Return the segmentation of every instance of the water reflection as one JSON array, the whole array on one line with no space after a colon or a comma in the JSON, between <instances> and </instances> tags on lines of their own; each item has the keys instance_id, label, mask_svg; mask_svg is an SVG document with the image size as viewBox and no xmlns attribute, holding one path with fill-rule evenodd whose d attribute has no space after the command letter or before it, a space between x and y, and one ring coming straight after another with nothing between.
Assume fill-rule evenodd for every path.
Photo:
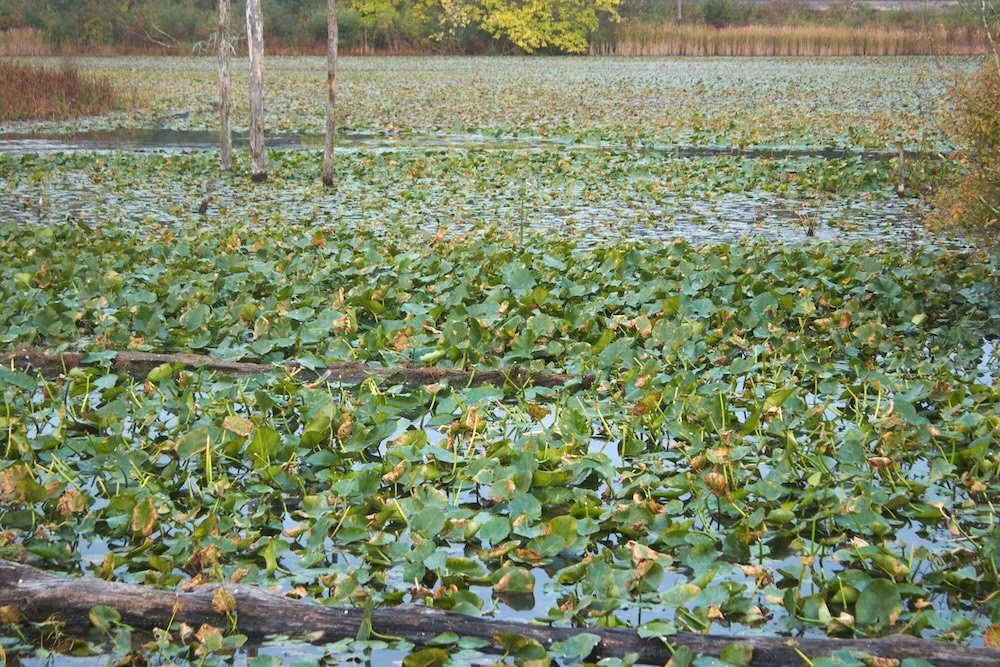
<instances>
[{"instance_id":1,"label":"water reflection","mask_svg":"<svg viewBox=\"0 0 1000 667\"><path fill-rule=\"evenodd\" d=\"M752 158L784 158L807 157L822 159L840 159L857 158L886 160L897 157L893 151L779 145L752 147L672 144L628 146L609 142L583 143L555 138L531 137L509 137L499 138L477 133L438 134L428 135L411 133L391 134L345 132L338 135L338 150L360 150L376 152L391 152L397 150L430 149L528 150L571 149L575 151L608 151L683 157L738 156ZM72 133L0 133L0 153L19 154L88 151L128 151L171 152L215 149L219 143L219 133L205 130L149 129L97 130ZM324 135L305 133L270 133L266 138L268 149L323 148L325 139ZM236 147L248 147L248 136L244 133L234 133L233 142ZM939 153L925 151L908 155L922 159L940 159Z\"/></svg>"}]
</instances>

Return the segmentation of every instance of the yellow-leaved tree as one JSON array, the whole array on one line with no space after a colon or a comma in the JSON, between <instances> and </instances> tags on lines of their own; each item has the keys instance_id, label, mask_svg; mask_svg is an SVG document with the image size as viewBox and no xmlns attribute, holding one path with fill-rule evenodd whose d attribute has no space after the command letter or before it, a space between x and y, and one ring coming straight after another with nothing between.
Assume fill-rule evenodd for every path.
<instances>
[{"instance_id":1,"label":"yellow-leaved tree","mask_svg":"<svg viewBox=\"0 0 1000 667\"><path fill-rule=\"evenodd\" d=\"M458 31L471 26L477 27L496 38L505 39L527 53L545 49L552 49L567 53L585 53L589 46L589 35L598 28L600 14L614 20L618 19L617 9L622 0L418 0L417 7L422 16L438 21L441 29L438 38L448 35L454 36Z\"/></svg>"},{"instance_id":2,"label":"yellow-leaved tree","mask_svg":"<svg viewBox=\"0 0 1000 667\"><path fill-rule=\"evenodd\" d=\"M598 27L599 13L604 13L613 18L617 18L616 10L621 0L483 0L484 13L481 27L495 37L507 39L527 53L551 47L567 53L582 53L588 50L588 37Z\"/></svg>"}]
</instances>

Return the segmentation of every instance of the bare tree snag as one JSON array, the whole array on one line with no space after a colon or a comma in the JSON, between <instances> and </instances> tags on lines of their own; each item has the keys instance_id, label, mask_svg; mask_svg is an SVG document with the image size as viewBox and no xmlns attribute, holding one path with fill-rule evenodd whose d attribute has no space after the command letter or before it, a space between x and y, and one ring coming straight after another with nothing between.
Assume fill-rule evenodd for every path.
<instances>
[{"instance_id":1,"label":"bare tree snag","mask_svg":"<svg viewBox=\"0 0 1000 667\"><path fill-rule=\"evenodd\" d=\"M905 162L906 156L905 146L902 142L898 142L897 145L898 154L897 177L897 183L896 192L898 197L904 197L906 193L906 166Z\"/></svg>"},{"instance_id":2,"label":"bare tree snag","mask_svg":"<svg viewBox=\"0 0 1000 667\"><path fill-rule=\"evenodd\" d=\"M221 168L224 172L232 171L232 139L230 123L231 103L230 89L231 85L231 57L230 32L231 0L219 0L218 6L219 12L219 23L217 35L218 58L219 64L219 79L220 150Z\"/></svg>"},{"instance_id":3,"label":"bare tree snag","mask_svg":"<svg viewBox=\"0 0 1000 667\"><path fill-rule=\"evenodd\" d=\"M683 0L677 0L677 23L681 23L683 19Z\"/></svg>"},{"instance_id":4,"label":"bare tree snag","mask_svg":"<svg viewBox=\"0 0 1000 667\"><path fill-rule=\"evenodd\" d=\"M263 66L264 51L263 40L263 21L260 0L248 0L246 9L247 29L250 69L250 114L249 139L252 164L252 179L256 184L267 180L267 170L264 139Z\"/></svg>"},{"instance_id":5,"label":"bare tree snag","mask_svg":"<svg viewBox=\"0 0 1000 667\"><path fill-rule=\"evenodd\" d=\"M578 380L577 389L588 389L596 378L592 375L567 375L543 371L534 371L515 366L501 369L480 371L435 367L376 367L357 362L344 362L329 364L324 368L310 369L294 362L281 365L229 361L194 354L165 354L138 352L118 352L109 365L113 372L127 374L137 379L143 379L155 368L164 364L175 364L177 369L204 370L234 377L257 375L283 370L295 373L306 382L315 385L358 384L369 378L411 386L421 386L447 381L455 385L484 385L482 384L555 387L565 385ZM85 353L50 354L39 350L25 349L0 356L2 365L20 370L39 373L44 377L54 378L73 368L99 364L84 363Z\"/></svg>"},{"instance_id":6,"label":"bare tree snag","mask_svg":"<svg viewBox=\"0 0 1000 667\"><path fill-rule=\"evenodd\" d=\"M198 208L198 213L203 216L206 215L214 193L218 180L216 179L212 179L206 183ZM225 159L223 159L223 169L227 169L225 163ZM229 167L231 169L231 162Z\"/></svg>"},{"instance_id":7,"label":"bare tree snag","mask_svg":"<svg viewBox=\"0 0 1000 667\"><path fill-rule=\"evenodd\" d=\"M327 71L327 84L326 133L322 182L328 187L333 186L334 151L335 141L336 75L338 48L338 29L336 11L336 0L328 0L328 48Z\"/></svg>"},{"instance_id":8,"label":"bare tree snag","mask_svg":"<svg viewBox=\"0 0 1000 667\"><path fill-rule=\"evenodd\" d=\"M90 577L72 579L52 576L29 566L0 560L0 606L33 622L56 618L78 628L89 626L88 613L94 606L105 605L117 609L124 623L139 629L169 628L173 624L229 626L228 617L213 610L213 597L220 586L206 586L189 593L163 591L137 585L113 583ZM546 647L586 632L601 638L588 658L621 657L635 652L643 664L665 664L672 658L671 650L657 638L642 639L635 630L595 628L563 628L455 614L415 604L373 610L370 619L373 632L402 638L419 645L444 632L487 640L497 652L502 652L500 637L511 634L535 641ZM969 648L900 635L868 640L791 639L780 637L734 637L680 633L669 638L674 647L686 646L697 655L719 656L722 650L735 642L752 646L752 665L802 665L802 654L814 658L830 655L833 651L848 649L863 652L874 658L903 659L910 657L922 658L939 667L993 667L1000 663L1000 650ZM356 636L366 614L360 609L339 609L289 599L251 587L226 585L235 600L236 631L256 639L273 634L308 637L318 644Z\"/></svg>"}]
</instances>

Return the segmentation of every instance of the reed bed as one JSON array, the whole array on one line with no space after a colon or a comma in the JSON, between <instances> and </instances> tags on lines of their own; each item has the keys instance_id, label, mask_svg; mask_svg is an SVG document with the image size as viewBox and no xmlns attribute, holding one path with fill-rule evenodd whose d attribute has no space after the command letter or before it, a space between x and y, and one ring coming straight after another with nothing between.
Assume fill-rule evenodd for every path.
<instances>
[{"instance_id":1,"label":"reed bed","mask_svg":"<svg viewBox=\"0 0 1000 667\"><path fill-rule=\"evenodd\" d=\"M0 31L0 56L42 56L51 55L52 51L41 30L30 28L14 28Z\"/></svg>"},{"instance_id":2,"label":"reed bed","mask_svg":"<svg viewBox=\"0 0 1000 667\"><path fill-rule=\"evenodd\" d=\"M986 53L988 41L980 27L910 29L902 28L864 28L809 26L768 26L756 25L718 28L700 25L652 24L626 23L618 29L613 40L592 43L591 55L630 56L851 56L962 55Z\"/></svg>"},{"instance_id":3,"label":"reed bed","mask_svg":"<svg viewBox=\"0 0 1000 667\"><path fill-rule=\"evenodd\" d=\"M106 78L81 73L66 61L60 69L52 69L10 61L0 61L0 121L14 121L38 119L62 119L102 113L120 107L123 98Z\"/></svg>"}]
</instances>

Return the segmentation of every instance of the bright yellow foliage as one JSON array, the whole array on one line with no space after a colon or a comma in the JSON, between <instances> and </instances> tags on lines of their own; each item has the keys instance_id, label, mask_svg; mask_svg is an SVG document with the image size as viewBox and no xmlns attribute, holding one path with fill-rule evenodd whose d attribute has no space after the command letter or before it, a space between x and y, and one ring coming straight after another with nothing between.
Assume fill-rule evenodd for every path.
<instances>
[{"instance_id":1,"label":"bright yellow foliage","mask_svg":"<svg viewBox=\"0 0 1000 667\"><path fill-rule=\"evenodd\" d=\"M598 27L598 12L603 12L617 19L616 9L621 0L483 0L484 16L481 27L496 37L504 37L528 53L550 46L567 53L582 53L588 51L588 35Z\"/></svg>"},{"instance_id":2,"label":"bright yellow foliage","mask_svg":"<svg viewBox=\"0 0 1000 667\"><path fill-rule=\"evenodd\" d=\"M446 35L455 36L458 31L470 26L477 26L494 37L507 39L528 54L540 49L551 48L568 53L585 53L588 49L588 37L599 25L598 15L603 12L613 20L618 20L617 8L622 0L418 0L416 10L424 17L439 22L441 29L437 36L440 40Z\"/></svg>"}]
</instances>

